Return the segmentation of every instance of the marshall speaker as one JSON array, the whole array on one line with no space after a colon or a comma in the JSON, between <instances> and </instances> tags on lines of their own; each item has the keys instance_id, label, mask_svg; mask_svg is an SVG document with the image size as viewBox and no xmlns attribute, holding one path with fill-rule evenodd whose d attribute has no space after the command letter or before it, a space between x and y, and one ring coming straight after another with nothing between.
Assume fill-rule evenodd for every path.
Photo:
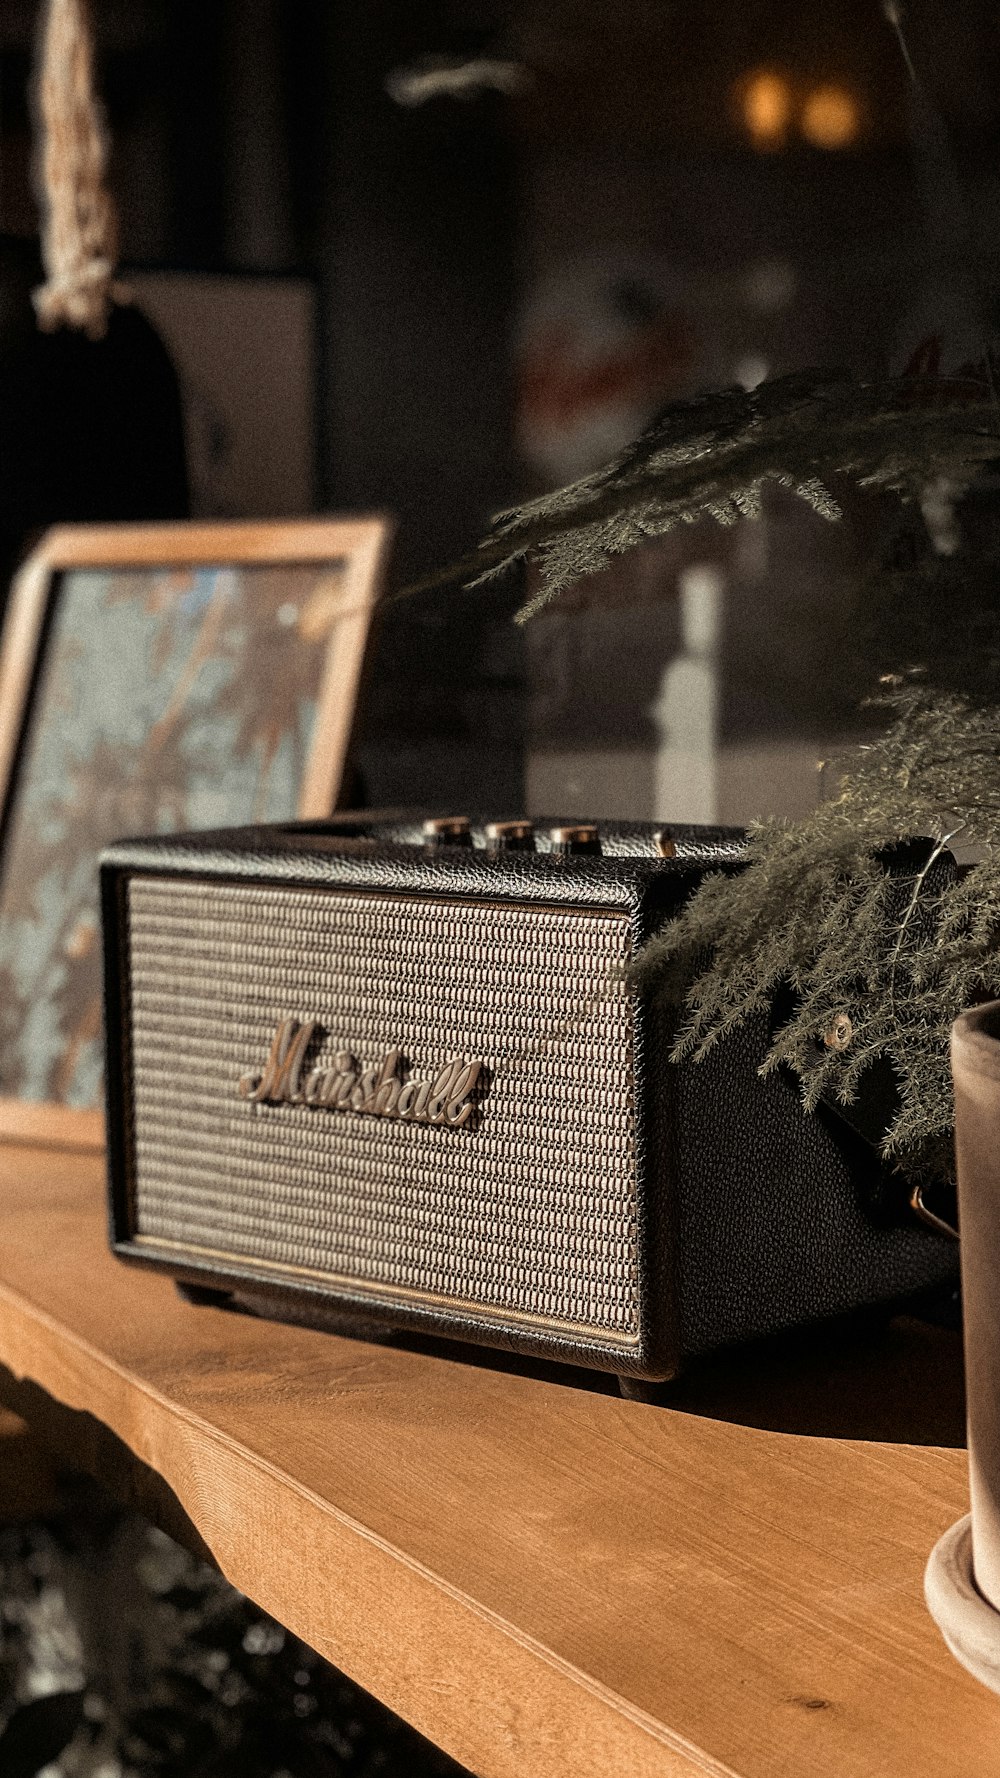
<instances>
[{"instance_id":1,"label":"marshall speaker","mask_svg":"<svg viewBox=\"0 0 1000 1778\"><path fill-rule=\"evenodd\" d=\"M119 843L102 860L106 970L108 1126L113 1247L124 1259L166 1269L189 1289L273 1315L338 1328L423 1331L610 1370L625 1379L664 1379L688 1355L862 1306L891 1302L952 1276L953 1246L892 1208L870 1148L834 1115L805 1116L794 1083L758 1074L767 1028L736 1033L700 1064L672 1066L663 1016L634 996L621 977L643 941L691 891L706 867L736 868L741 838L734 831L364 818Z\"/></svg>"}]
</instances>

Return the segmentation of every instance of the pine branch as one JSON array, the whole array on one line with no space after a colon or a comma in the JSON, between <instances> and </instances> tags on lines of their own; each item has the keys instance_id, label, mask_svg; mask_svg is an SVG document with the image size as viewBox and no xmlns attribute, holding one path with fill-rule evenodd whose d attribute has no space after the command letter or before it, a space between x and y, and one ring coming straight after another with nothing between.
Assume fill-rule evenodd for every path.
<instances>
[{"instance_id":1,"label":"pine branch","mask_svg":"<svg viewBox=\"0 0 1000 1778\"><path fill-rule=\"evenodd\" d=\"M542 587L517 616L523 622L569 586L639 544L707 517L724 526L759 514L764 487L771 483L791 490L827 520L837 520L841 511L829 484L839 475L864 488L890 489L910 501L934 478L945 477L959 489L969 484L982 464L1000 456L997 412L988 383L971 376L948 380L913 376L877 382L858 382L845 374L805 372L762 384L752 391L728 389L669 406L629 448L602 469L565 488L498 515L479 548L448 571L410 591L459 580L474 588L531 560L540 566Z\"/></svg>"},{"instance_id":2,"label":"pine branch","mask_svg":"<svg viewBox=\"0 0 1000 1778\"><path fill-rule=\"evenodd\" d=\"M1000 555L996 543L951 560L912 539L869 600L897 667L924 653L941 675L938 692L904 687L889 699L896 718L886 735L862 748L838 795L801 821L760 823L751 830L746 866L737 876L709 875L678 917L644 951L632 974L637 985L670 1003L676 1014L674 1061L699 1058L790 987L796 1006L775 1037L762 1069L792 1068L809 1109L824 1095L849 1105L872 1064L889 1064L899 1086L899 1108L882 1148L913 1176L936 1175L950 1166L953 1111L948 1056L951 1023L970 1002L1000 994L1000 640L995 591ZM974 369L951 379L913 375L873 382L812 372L784 378L749 391L729 389L670 406L628 449L597 473L499 516L477 550L426 586L463 581L472 588L533 561L540 570L540 589L518 615L524 621L575 582L646 540L707 518L725 526L758 514L769 483L790 489L829 521L841 513L831 488L838 478L915 501L934 485L954 498L985 482L983 466L1000 461L1000 425L990 377ZM922 833L938 844L931 859L889 873L884 855ZM949 833L976 843L981 861L964 874L941 870ZM945 601L953 612L950 636L941 641L940 610Z\"/></svg>"},{"instance_id":3,"label":"pine branch","mask_svg":"<svg viewBox=\"0 0 1000 1778\"><path fill-rule=\"evenodd\" d=\"M1000 992L1000 709L909 687L890 696L896 719L884 737L861 750L859 766L843 780L839 795L799 821L759 823L750 833L747 867L736 877L709 876L674 921L646 947L632 974L638 986L683 1009L672 1059L699 1059L788 985L796 992L795 1009L773 1040L763 1071L787 1065L799 1076L805 1108L813 1110L824 1092L850 1104L868 1067L887 1060L899 1085L900 1105L882 1150L914 1178L938 1174L949 1165L953 1116L948 1047L952 1021L967 1005ZM884 861L884 851L921 833L938 840L931 857L891 875ZM957 825L979 850L981 861L964 873L940 873L938 861ZM850 1031L844 1044L831 1040L831 1031Z\"/></svg>"}]
</instances>

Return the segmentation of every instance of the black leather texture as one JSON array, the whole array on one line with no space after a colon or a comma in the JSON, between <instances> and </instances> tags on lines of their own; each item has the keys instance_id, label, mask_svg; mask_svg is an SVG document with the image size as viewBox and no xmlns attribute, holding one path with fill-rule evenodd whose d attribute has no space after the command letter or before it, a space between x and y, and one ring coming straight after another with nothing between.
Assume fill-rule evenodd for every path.
<instances>
[{"instance_id":1,"label":"black leather texture","mask_svg":"<svg viewBox=\"0 0 1000 1778\"><path fill-rule=\"evenodd\" d=\"M258 1311L333 1326L362 1313L372 1326L405 1327L653 1378L670 1375L687 1356L851 1310L893 1303L956 1276L954 1245L914 1223L871 1212L886 1199L874 1153L855 1131L829 1114L805 1115L794 1081L758 1073L769 1039L765 1021L729 1036L702 1063L671 1064L668 1012L641 1003L635 1007L634 1084L641 1228L638 1288L643 1339L640 1350L619 1359L557 1334L469 1324L460 1308L421 1306L406 1312L355 1299L347 1292L260 1278L241 1262L168 1263L143 1251L133 1240L134 1121L130 1079L128 950L125 886L134 873L295 886L314 885L481 901L483 922L496 902L519 901L626 912L636 947L683 903L708 869L738 870L742 847L740 830L673 827L674 858L660 856L659 830L636 823L598 823L600 853L557 856L543 850L489 853L483 821L472 821L469 844L424 846L422 816L404 811L315 822L118 842L103 855L111 1244L126 1260L163 1264L191 1285L227 1290Z\"/></svg>"}]
</instances>

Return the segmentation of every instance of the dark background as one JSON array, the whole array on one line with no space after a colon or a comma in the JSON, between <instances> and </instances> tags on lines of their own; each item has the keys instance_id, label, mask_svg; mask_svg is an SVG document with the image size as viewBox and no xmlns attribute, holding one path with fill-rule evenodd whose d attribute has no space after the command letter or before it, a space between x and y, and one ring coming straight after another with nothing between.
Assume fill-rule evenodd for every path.
<instances>
[{"instance_id":1,"label":"dark background","mask_svg":"<svg viewBox=\"0 0 1000 1778\"><path fill-rule=\"evenodd\" d=\"M390 509L398 518L397 583L435 568L471 543L494 509L568 475L524 442L531 381L524 331L539 290L595 287L585 325L660 329L667 358L648 378L646 404L745 376L748 363L775 374L818 362L874 371L898 367L926 334L940 333L954 361L982 352L997 276L1000 200L1000 11L992 0L911 0L907 30L923 89L916 110L902 58L878 0L544 0L530 5L400 0L94 0L125 265L308 277L317 289L315 504L323 509ZM739 737L846 733L866 680L854 650L863 564L885 516L863 507L837 536L779 499L760 541L703 534L626 563L607 588L612 611L548 619L525 639L507 621L517 592L432 595L388 614L369 684L359 758L368 799L514 808L525 798L525 756L570 746L646 746L659 678L678 641L673 589L686 555L725 561L729 578L723 730ZM776 70L799 97L831 81L853 96L858 133L843 149L817 148L795 127L763 153L739 114L740 82L758 69ZM0 18L3 141L0 222L17 236L33 232L27 93L36 5L6 0ZM391 72L434 53L499 55L526 72L515 97L489 91L403 108L385 90ZM929 106L942 136L913 129Z\"/></svg>"}]
</instances>

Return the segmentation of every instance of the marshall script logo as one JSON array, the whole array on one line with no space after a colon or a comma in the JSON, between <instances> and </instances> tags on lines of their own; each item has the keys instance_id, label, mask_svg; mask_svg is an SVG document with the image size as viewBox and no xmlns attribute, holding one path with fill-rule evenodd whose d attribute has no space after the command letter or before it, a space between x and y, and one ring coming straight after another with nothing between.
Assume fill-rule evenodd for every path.
<instances>
[{"instance_id":1,"label":"marshall script logo","mask_svg":"<svg viewBox=\"0 0 1000 1778\"><path fill-rule=\"evenodd\" d=\"M262 1074L244 1076L240 1082L240 1095L256 1103L305 1105L453 1128L463 1128L472 1116L474 1092L483 1067L481 1060L452 1057L432 1079L404 1081L399 1074L401 1050L395 1046L377 1063L363 1071L349 1050L338 1053L331 1064L303 1072L306 1054L320 1027L318 1021L301 1021L288 1017L279 1021Z\"/></svg>"}]
</instances>

